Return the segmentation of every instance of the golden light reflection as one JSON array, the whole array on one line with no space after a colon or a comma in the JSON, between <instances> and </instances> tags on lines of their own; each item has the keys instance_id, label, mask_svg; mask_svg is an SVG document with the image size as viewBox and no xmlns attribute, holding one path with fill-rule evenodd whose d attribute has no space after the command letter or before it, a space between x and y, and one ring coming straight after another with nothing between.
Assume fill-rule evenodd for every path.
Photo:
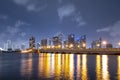
<instances>
[{"instance_id":1,"label":"golden light reflection","mask_svg":"<svg viewBox=\"0 0 120 80\"><path fill-rule=\"evenodd\" d=\"M74 80L75 78L75 76L77 80L86 80L88 79L87 64L87 55L77 55L76 59L77 61L76 63L78 64L73 63L75 62L74 59L74 54L62 54L58 53L60 54L55 53L57 54L42 53L40 54L39 55L39 60L38 65L39 63L38 70L39 72L38 76L41 77L49 78L51 77L55 77L54 80L60 80L61 78L61 77L65 79L66 80ZM75 67L76 64L76 69ZM77 72L75 72L76 70ZM76 73L76 75L74 74Z\"/></svg>"},{"instance_id":2,"label":"golden light reflection","mask_svg":"<svg viewBox=\"0 0 120 80\"><path fill-rule=\"evenodd\" d=\"M65 73L65 55L63 54L61 54L61 58L62 56L61 61L62 59L61 64L62 64L61 69L61 73L63 77Z\"/></svg>"},{"instance_id":3,"label":"golden light reflection","mask_svg":"<svg viewBox=\"0 0 120 80\"><path fill-rule=\"evenodd\" d=\"M117 72L118 80L120 80L120 56L118 56L118 68Z\"/></svg>"},{"instance_id":4,"label":"golden light reflection","mask_svg":"<svg viewBox=\"0 0 120 80\"><path fill-rule=\"evenodd\" d=\"M82 56L82 78L81 76L82 80L88 80L87 67L87 55L85 54L83 55Z\"/></svg>"},{"instance_id":5,"label":"golden light reflection","mask_svg":"<svg viewBox=\"0 0 120 80\"><path fill-rule=\"evenodd\" d=\"M25 77L28 76L26 77L30 78L32 74L32 54L30 54L27 56L28 58L27 59L23 57L26 57L26 56L27 55L22 55L21 64L21 75Z\"/></svg>"},{"instance_id":6,"label":"golden light reflection","mask_svg":"<svg viewBox=\"0 0 120 80\"><path fill-rule=\"evenodd\" d=\"M69 66L69 62L70 64L69 59L69 54L65 54L65 62L64 60L65 64L64 68L65 66L64 70L64 74L65 78L69 79L69 69L70 71Z\"/></svg>"},{"instance_id":7,"label":"golden light reflection","mask_svg":"<svg viewBox=\"0 0 120 80\"><path fill-rule=\"evenodd\" d=\"M106 55L102 55L102 80L110 80L110 78L108 70L108 56Z\"/></svg>"},{"instance_id":8,"label":"golden light reflection","mask_svg":"<svg viewBox=\"0 0 120 80\"><path fill-rule=\"evenodd\" d=\"M50 54L45 53L44 55L45 59L44 57L43 62L44 70L43 68L44 74L44 75L47 79L48 78L50 77Z\"/></svg>"},{"instance_id":9,"label":"golden light reflection","mask_svg":"<svg viewBox=\"0 0 120 80\"><path fill-rule=\"evenodd\" d=\"M44 70L43 62L44 64L43 60L44 56L43 58L43 53L41 54L39 54L38 67L38 75L39 77L43 76L43 68Z\"/></svg>"},{"instance_id":10,"label":"golden light reflection","mask_svg":"<svg viewBox=\"0 0 120 80\"><path fill-rule=\"evenodd\" d=\"M74 54L70 54L69 57L70 55L69 61L70 65L69 66L69 70L70 80L73 80L74 78Z\"/></svg>"},{"instance_id":11,"label":"golden light reflection","mask_svg":"<svg viewBox=\"0 0 120 80\"><path fill-rule=\"evenodd\" d=\"M50 62L51 62L50 75L53 76L54 74L55 68L54 64L55 66L55 59L54 61L55 57L55 54L51 54L51 55L50 59L51 57Z\"/></svg>"},{"instance_id":12,"label":"golden light reflection","mask_svg":"<svg viewBox=\"0 0 120 80\"><path fill-rule=\"evenodd\" d=\"M55 80L60 80L61 70L61 54L55 54L55 66L54 64L55 68L55 76L56 76Z\"/></svg>"},{"instance_id":13,"label":"golden light reflection","mask_svg":"<svg viewBox=\"0 0 120 80\"><path fill-rule=\"evenodd\" d=\"M81 72L80 74L81 70L81 58L80 57L82 56L78 55L77 56L77 80L80 80L81 76Z\"/></svg>"},{"instance_id":14,"label":"golden light reflection","mask_svg":"<svg viewBox=\"0 0 120 80\"><path fill-rule=\"evenodd\" d=\"M96 76L97 80L101 80L101 75L102 77L101 72L101 57L102 56L98 55L96 57Z\"/></svg>"}]
</instances>

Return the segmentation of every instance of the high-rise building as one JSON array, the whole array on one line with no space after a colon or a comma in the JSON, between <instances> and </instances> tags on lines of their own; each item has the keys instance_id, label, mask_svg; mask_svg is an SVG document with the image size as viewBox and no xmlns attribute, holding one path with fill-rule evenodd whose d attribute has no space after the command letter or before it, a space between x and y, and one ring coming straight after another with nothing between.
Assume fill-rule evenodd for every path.
<instances>
[{"instance_id":1,"label":"high-rise building","mask_svg":"<svg viewBox=\"0 0 120 80\"><path fill-rule=\"evenodd\" d=\"M53 48L62 48L62 40L57 36L56 36L52 38L53 44Z\"/></svg>"},{"instance_id":2,"label":"high-rise building","mask_svg":"<svg viewBox=\"0 0 120 80\"><path fill-rule=\"evenodd\" d=\"M48 39L42 39L41 42L41 48L45 48L43 49L47 48L48 41L46 40Z\"/></svg>"},{"instance_id":3,"label":"high-rise building","mask_svg":"<svg viewBox=\"0 0 120 80\"><path fill-rule=\"evenodd\" d=\"M102 44L102 39L100 37L99 40L96 40L92 41L91 46L93 48L101 48Z\"/></svg>"},{"instance_id":4,"label":"high-rise building","mask_svg":"<svg viewBox=\"0 0 120 80\"><path fill-rule=\"evenodd\" d=\"M113 45L111 44L106 44L106 48L113 48Z\"/></svg>"},{"instance_id":5,"label":"high-rise building","mask_svg":"<svg viewBox=\"0 0 120 80\"><path fill-rule=\"evenodd\" d=\"M80 43L80 45L82 49L86 49L86 35L82 35L84 36L81 36Z\"/></svg>"},{"instance_id":6,"label":"high-rise building","mask_svg":"<svg viewBox=\"0 0 120 80\"><path fill-rule=\"evenodd\" d=\"M75 39L74 41L75 35L74 34L70 34L69 36L68 34L68 47L70 48L74 48L75 44Z\"/></svg>"},{"instance_id":7,"label":"high-rise building","mask_svg":"<svg viewBox=\"0 0 120 80\"><path fill-rule=\"evenodd\" d=\"M33 49L34 47L35 49L35 37L30 37L29 42L29 48Z\"/></svg>"},{"instance_id":8,"label":"high-rise building","mask_svg":"<svg viewBox=\"0 0 120 80\"><path fill-rule=\"evenodd\" d=\"M82 49L86 49L86 35L83 35L83 36L76 38L75 43L75 48Z\"/></svg>"},{"instance_id":9,"label":"high-rise building","mask_svg":"<svg viewBox=\"0 0 120 80\"><path fill-rule=\"evenodd\" d=\"M68 48L68 40L66 40L62 43L64 44L64 48Z\"/></svg>"},{"instance_id":10,"label":"high-rise building","mask_svg":"<svg viewBox=\"0 0 120 80\"><path fill-rule=\"evenodd\" d=\"M40 47L40 43L37 43L37 49L41 48Z\"/></svg>"}]
</instances>

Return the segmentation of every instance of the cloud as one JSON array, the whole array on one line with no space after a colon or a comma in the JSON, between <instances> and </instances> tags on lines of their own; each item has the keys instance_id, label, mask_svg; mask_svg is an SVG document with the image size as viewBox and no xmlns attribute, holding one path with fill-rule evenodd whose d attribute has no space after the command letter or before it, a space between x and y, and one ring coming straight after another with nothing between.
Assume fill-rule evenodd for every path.
<instances>
[{"instance_id":1,"label":"cloud","mask_svg":"<svg viewBox=\"0 0 120 80\"><path fill-rule=\"evenodd\" d=\"M70 4L67 4L60 6L57 10L60 21L64 20L65 19L70 18L73 22L77 23L78 26L82 26L86 24L85 20L84 22L82 17L83 16L81 16L79 11L76 9L75 5L71 4L73 3L68 3Z\"/></svg>"},{"instance_id":2,"label":"cloud","mask_svg":"<svg viewBox=\"0 0 120 80\"><path fill-rule=\"evenodd\" d=\"M110 35L114 37L118 37L119 36L120 38L120 20L118 21L114 24L111 26L111 28Z\"/></svg>"},{"instance_id":3,"label":"cloud","mask_svg":"<svg viewBox=\"0 0 120 80\"><path fill-rule=\"evenodd\" d=\"M27 6L27 10L29 11L33 11L37 12L43 10L48 6L46 5L45 5L38 7L34 4L31 4Z\"/></svg>"},{"instance_id":4,"label":"cloud","mask_svg":"<svg viewBox=\"0 0 120 80\"><path fill-rule=\"evenodd\" d=\"M58 15L61 20L65 18L66 17L68 17L74 14L75 10L75 6L72 4L68 4L66 5L65 5L61 7L58 8Z\"/></svg>"},{"instance_id":5,"label":"cloud","mask_svg":"<svg viewBox=\"0 0 120 80\"><path fill-rule=\"evenodd\" d=\"M120 38L120 30L119 32L120 28L120 20L114 23L114 24L108 27L100 29L97 29L96 32L108 32L109 35L113 37L118 37L119 36Z\"/></svg>"},{"instance_id":6,"label":"cloud","mask_svg":"<svg viewBox=\"0 0 120 80\"><path fill-rule=\"evenodd\" d=\"M28 0L12 0L17 4L21 5L25 5L30 1Z\"/></svg>"},{"instance_id":7,"label":"cloud","mask_svg":"<svg viewBox=\"0 0 120 80\"><path fill-rule=\"evenodd\" d=\"M43 4L41 5L39 0L13 0L14 3L18 5L20 5L24 7L29 11L32 11L37 12L45 9L46 7L47 9L47 5L45 4Z\"/></svg>"},{"instance_id":8,"label":"cloud","mask_svg":"<svg viewBox=\"0 0 120 80\"><path fill-rule=\"evenodd\" d=\"M63 1L64 0L58 0L58 2L60 5Z\"/></svg>"},{"instance_id":9,"label":"cloud","mask_svg":"<svg viewBox=\"0 0 120 80\"><path fill-rule=\"evenodd\" d=\"M8 33L11 33L9 34L14 35L19 32L19 27L15 27L9 26L7 28Z\"/></svg>"},{"instance_id":10,"label":"cloud","mask_svg":"<svg viewBox=\"0 0 120 80\"><path fill-rule=\"evenodd\" d=\"M21 37L25 37L26 35L26 33L25 32L21 32L20 35Z\"/></svg>"},{"instance_id":11,"label":"cloud","mask_svg":"<svg viewBox=\"0 0 120 80\"><path fill-rule=\"evenodd\" d=\"M21 45L22 43L26 43L27 41L24 40L24 39L27 34L27 33L22 30L24 26L25 27L26 27L30 25L30 24L27 23L20 20L16 21L13 25L5 26L5 31L4 31L0 33L0 39L1 45L4 45L4 42L5 44L8 39L11 40L15 39L14 40L14 44ZM16 38L16 36L17 36L17 37Z\"/></svg>"},{"instance_id":12,"label":"cloud","mask_svg":"<svg viewBox=\"0 0 120 80\"><path fill-rule=\"evenodd\" d=\"M8 17L5 15L0 15L0 19L6 20Z\"/></svg>"},{"instance_id":13,"label":"cloud","mask_svg":"<svg viewBox=\"0 0 120 80\"><path fill-rule=\"evenodd\" d=\"M107 28L97 29L96 32L109 32L110 31L110 27L105 27Z\"/></svg>"},{"instance_id":14,"label":"cloud","mask_svg":"<svg viewBox=\"0 0 120 80\"><path fill-rule=\"evenodd\" d=\"M26 25L30 25L30 24L23 22L19 20L12 26L7 26L7 32L13 36L18 33L20 32L21 25L22 26Z\"/></svg>"},{"instance_id":15,"label":"cloud","mask_svg":"<svg viewBox=\"0 0 120 80\"><path fill-rule=\"evenodd\" d=\"M79 12L77 13L76 13L73 19L78 25L78 26L82 26L86 25L86 22L85 22L80 14L80 12Z\"/></svg>"}]
</instances>

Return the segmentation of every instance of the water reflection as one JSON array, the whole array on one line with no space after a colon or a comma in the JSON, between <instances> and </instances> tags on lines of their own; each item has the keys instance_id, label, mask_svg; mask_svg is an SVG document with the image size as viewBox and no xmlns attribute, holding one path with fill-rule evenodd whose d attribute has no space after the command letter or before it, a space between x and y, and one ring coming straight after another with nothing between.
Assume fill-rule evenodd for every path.
<instances>
[{"instance_id":1,"label":"water reflection","mask_svg":"<svg viewBox=\"0 0 120 80\"><path fill-rule=\"evenodd\" d=\"M70 80L73 80L74 78L74 54L69 55L70 57L69 61L70 65L69 66L69 70Z\"/></svg>"},{"instance_id":2,"label":"water reflection","mask_svg":"<svg viewBox=\"0 0 120 80\"><path fill-rule=\"evenodd\" d=\"M102 56L98 55L96 57L96 76L97 80L101 80L102 75L101 74L101 57Z\"/></svg>"},{"instance_id":3,"label":"water reflection","mask_svg":"<svg viewBox=\"0 0 120 80\"><path fill-rule=\"evenodd\" d=\"M81 78L81 56L79 55L77 55L77 72L76 70L77 74L77 80L80 80Z\"/></svg>"},{"instance_id":4,"label":"water reflection","mask_svg":"<svg viewBox=\"0 0 120 80\"><path fill-rule=\"evenodd\" d=\"M53 54L45 53L40 53L38 54L18 54L14 55L8 54L0 56L0 80L4 80L1 78L5 77L9 78L12 77L17 78L21 80L90 80L88 79L97 80L113 80L117 79L120 80L120 56L116 55L97 55L75 54L65 54L57 53ZM96 64L94 61L92 60L96 60ZM10 79L12 80L14 80L15 79ZM8 80L10 80L9 79L5 79ZM110 69L109 67L110 65ZM110 61L112 62L109 62Z\"/></svg>"},{"instance_id":5,"label":"water reflection","mask_svg":"<svg viewBox=\"0 0 120 80\"><path fill-rule=\"evenodd\" d=\"M110 80L110 77L108 69L108 56L106 55L102 55L102 80Z\"/></svg>"},{"instance_id":6,"label":"water reflection","mask_svg":"<svg viewBox=\"0 0 120 80\"><path fill-rule=\"evenodd\" d=\"M24 77L26 77L26 75L28 79L30 79L32 75L32 54L28 55L22 55L21 64L21 75Z\"/></svg>"},{"instance_id":7,"label":"water reflection","mask_svg":"<svg viewBox=\"0 0 120 80\"><path fill-rule=\"evenodd\" d=\"M74 56L74 54L53 54L41 53L39 54L38 65L38 77L49 78L54 77L55 80L60 80L61 78L62 76L62 78L71 80L75 79L88 80L88 77L87 56L86 54L82 55L77 55L76 59ZM97 80L109 80L108 62L108 56L106 55L97 55L96 58L96 76ZM27 56L27 58L23 55L22 59L21 60L21 70L22 76L27 76L28 78L31 77L32 73L32 55L33 54ZM75 58L77 62L75 69ZM119 64L120 64L120 60L118 60L118 64ZM77 71L76 75L74 75L75 73L75 71ZM118 69L120 66L118 65ZM118 71L118 75L119 74L119 70ZM117 58L120 59L120 57Z\"/></svg>"},{"instance_id":8,"label":"water reflection","mask_svg":"<svg viewBox=\"0 0 120 80\"><path fill-rule=\"evenodd\" d=\"M120 56L118 56L118 68L117 72L118 76L117 74L118 77L118 80L120 80Z\"/></svg>"},{"instance_id":9,"label":"water reflection","mask_svg":"<svg viewBox=\"0 0 120 80\"><path fill-rule=\"evenodd\" d=\"M60 80L62 78L72 80L76 78L74 77L78 77L75 79L80 80L78 79L86 80L88 79L88 75L86 74L88 74L87 69L87 55L81 55L83 56L78 55L76 56L78 57L74 58L74 54L40 54L39 57L40 55L39 60L39 66L38 68L39 72L38 76L40 77L51 78L49 77L54 77L55 80ZM77 58L76 62L77 61L76 69L75 66L75 60ZM76 76L75 74L74 76L76 70L77 72ZM82 61L81 59L82 56Z\"/></svg>"},{"instance_id":10,"label":"water reflection","mask_svg":"<svg viewBox=\"0 0 120 80\"><path fill-rule=\"evenodd\" d=\"M43 73L42 77L44 77L49 78L50 76L50 54L45 54L47 53L43 54L43 65L40 66L41 68L43 66L42 73L43 71L42 75Z\"/></svg>"},{"instance_id":11,"label":"water reflection","mask_svg":"<svg viewBox=\"0 0 120 80\"><path fill-rule=\"evenodd\" d=\"M87 69L87 55L83 54L85 55L82 55L82 80L88 80Z\"/></svg>"},{"instance_id":12,"label":"water reflection","mask_svg":"<svg viewBox=\"0 0 120 80\"><path fill-rule=\"evenodd\" d=\"M61 54L55 54L55 66L54 64L55 71L55 75L54 73L55 77L55 80L60 80L61 68Z\"/></svg>"}]
</instances>

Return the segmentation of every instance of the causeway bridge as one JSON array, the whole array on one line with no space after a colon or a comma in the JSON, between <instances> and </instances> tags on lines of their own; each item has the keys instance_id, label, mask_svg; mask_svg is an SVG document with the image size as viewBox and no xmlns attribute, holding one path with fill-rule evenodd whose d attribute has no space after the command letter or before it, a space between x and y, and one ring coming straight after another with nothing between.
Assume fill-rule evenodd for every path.
<instances>
[{"instance_id":1,"label":"causeway bridge","mask_svg":"<svg viewBox=\"0 0 120 80\"><path fill-rule=\"evenodd\" d=\"M120 48L102 48L98 49L38 49L38 52L41 53L63 53L76 54L105 54L116 55L120 55Z\"/></svg>"}]
</instances>

